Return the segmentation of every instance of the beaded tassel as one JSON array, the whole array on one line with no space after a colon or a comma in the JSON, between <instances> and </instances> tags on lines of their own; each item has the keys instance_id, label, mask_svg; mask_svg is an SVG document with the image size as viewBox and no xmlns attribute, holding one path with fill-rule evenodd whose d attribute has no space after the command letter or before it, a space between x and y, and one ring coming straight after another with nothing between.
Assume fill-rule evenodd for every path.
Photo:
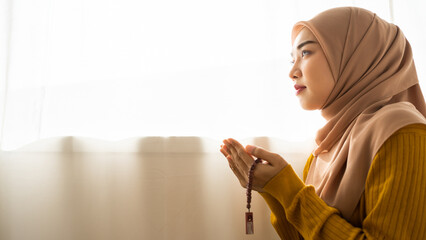
<instances>
[{"instance_id":1,"label":"beaded tassel","mask_svg":"<svg viewBox=\"0 0 426 240\"><path fill-rule=\"evenodd\" d=\"M250 212L251 205L251 201L252 197L251 194L253 178L253 174L256 164L261 162L261 159L257 158L253 163L249 171L248 176L248 181L246 194L247 196L247 206L248 212L245 213L246 229L246 234L254 234L253 218L253 214L254 213Z\"/></svg>"}]
</instances>

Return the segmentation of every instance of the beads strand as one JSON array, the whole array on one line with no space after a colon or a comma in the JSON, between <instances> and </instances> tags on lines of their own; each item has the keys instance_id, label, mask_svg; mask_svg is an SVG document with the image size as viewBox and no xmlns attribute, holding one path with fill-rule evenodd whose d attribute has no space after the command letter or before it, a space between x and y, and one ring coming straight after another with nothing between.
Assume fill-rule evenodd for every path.
<instances>
[{"instance_id":1,"label":"beads strand","mask_svg":"<svg viewBox=\"0 0 426 240\"><path fill-rule=\"evenodd\" d=\"M253 178L253 174L256 164L261 162L261 159L259 158L257 158L253 163L249 171L248 177L247 192L246 190L247 200L247 206L248 212L250 212L251 204L252 194L251 196Z\"/></svg>"}]
</instances>

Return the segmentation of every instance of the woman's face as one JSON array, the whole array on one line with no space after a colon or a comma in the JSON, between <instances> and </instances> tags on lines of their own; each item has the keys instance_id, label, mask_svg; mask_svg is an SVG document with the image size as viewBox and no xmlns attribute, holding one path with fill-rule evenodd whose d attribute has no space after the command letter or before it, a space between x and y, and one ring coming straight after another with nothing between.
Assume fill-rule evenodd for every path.
<instances>
[{"instance_id":1,"label":"woman's face","mask_svg":"<svg viewBox=\"0 0 426 240\"><path fill-rule=\"evenodd\" d=\"M293 66L288 76L293 80L297 96L303 109L308 110L312 110L321 109L324 105L334 86L334 80L323 50L310 30L305 27L299 33L295 39L292 49Z\"/></svg>"}]
</instances>

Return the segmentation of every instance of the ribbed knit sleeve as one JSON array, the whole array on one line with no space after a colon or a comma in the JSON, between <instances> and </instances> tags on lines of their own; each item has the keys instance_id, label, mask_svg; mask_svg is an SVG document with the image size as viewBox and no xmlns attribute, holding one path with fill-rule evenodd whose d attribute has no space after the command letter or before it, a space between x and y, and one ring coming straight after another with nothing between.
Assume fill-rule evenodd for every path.
<instances>
[{"instance_id":1,"label":"ribbed knit sleeve","mask_svg":"<svg viewBox=\"0 0 426 240\"><path fill-rule=\"evenodd\" d=\"M271 210L271 222L276 231L277 232L281 239L292 239L296 240L298 239L302 239L300 234L298 232L293 226L293 225L289 223L286 217L284 209L280 203L273 197L270 194L266 193L260 193L270 208Z\"/></svg>"},{"instance_id":2,"label":"ribbed knit sleeve","mask_svg":"<svg viewBox=\"0 0 426 240\"><path fill-rule=\"evenodd\" d=\"M267 184L262 195L271 209L271 221L281 239L297 239L295 231L299 232L305 239L426 239L426 125L417 124L405 127L393 134L383 145L377 153L373 161L365 183L365 191L361 200L362 212L362 227L355 227L343 218L337 209L329 206L315 194L314 188L303 183L290 166L286 167Z\"/></svg>"}]
</instances>

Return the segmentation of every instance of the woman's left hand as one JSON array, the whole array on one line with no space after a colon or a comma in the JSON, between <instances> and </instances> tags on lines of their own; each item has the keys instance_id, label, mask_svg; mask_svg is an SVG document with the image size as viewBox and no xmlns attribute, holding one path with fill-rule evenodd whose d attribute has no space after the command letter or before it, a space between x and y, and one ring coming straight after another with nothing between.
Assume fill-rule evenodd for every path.
<instances>
[{"instance_id":1,"label":"woman's left hand","mask_svg":"<svg viewBox=\"0 0 426 240\"><path fill-rule=\"evenodd\" d=\"M250 145L247 145L245 149L239 142L231 138L224 140L220 150L223 155L227 158L230 167L238 179L242 187L246 188L248 181L248 173L254 161L254 157L262 159L262 163L257 164L253 173L253 189L259 192L263 192L263 188L269 180L270 180L289 164L279 155L268 151L262 148Z\"/></svg>"}]
</instances>

